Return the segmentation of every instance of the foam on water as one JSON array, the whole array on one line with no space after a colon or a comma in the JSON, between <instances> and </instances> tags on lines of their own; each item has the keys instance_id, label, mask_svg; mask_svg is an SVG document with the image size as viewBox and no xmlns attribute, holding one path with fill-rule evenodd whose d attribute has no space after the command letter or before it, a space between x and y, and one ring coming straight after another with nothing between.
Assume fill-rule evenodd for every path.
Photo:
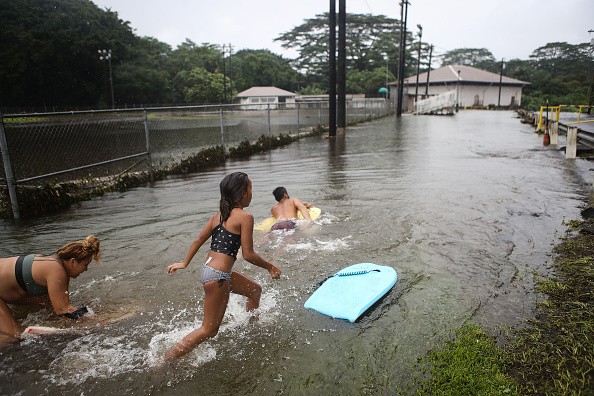
<instances>
[{"instance_id":1,"label":"foam on water","mask_svg":"<svg viewBox=\"0 0 594 396\"><path fill-rule=\"evenodd\" d=\"M247 325L253 316L257 316L259 325L266 325L275 321L278 315L274 310L277 304L278 291L273 289L267 289L262 295L259 308L252 312L247 312L245 308L246 299L242 296L231 294L225 315L217 336L197 347L184 358L192 365L198 367L216 358L216 342L218 335L235 332ZM202 310L199 306L197 310L190 314L195 318L190 322L186 321L183 327L179 327L181 321L180 316L188 316L189 311L176 316L178 320L171 320L166 326L162 326L166 329L154 335L149 343L148 357L149 365L159 364L165 351L172 347L190 332L200 327L203 314Z\"/></svg>"},{"instance_id":2,"label":"foam on water","mask_svg":"<svg viewBox=\"0 0 594 396\"><path fill-rule=\"evenodd\" d=\"M302 242L291 244L287 244L286 250L292 252L305 251L309 251L313 250L318 251L334 251L345 250L349 248L348 240L352 239L352 236L348 236L327 241L316 239L312 242Z\"/></svg>"},{"instance_id":3,"label":"foam on water","mask_svg":"<svg viewBox=\"0 0 594 396\"><path fill-rule=\"evenodd\" d=\"M108 379L132 372L146 372L161 364L165 351L172 347L186 335L200 326L202 318L202 310L200 306L195 309L174 310L173 316L169 310L162 310L155 316L146 315L147 321L136 326L132 332L117 336L93 332L85 334L68 342L66 346L41 374L44 379L55 385L79 385L90 379ZM257 326L265 326L276 321L279 314L274 310L277 305L278 291L270 288L265 288L259 308L253 312L245 312L245 297L231 294L227 309L219 334L229 335L239 331L243 332L253 316L258 316ZM218 336L200 345L183 358L185 363L197 368L216 359L219 346L217 342ZM41 344L48 338L36 336L25 336L22 345ZM147 345L139 343L138 339L145 339L153 333Z\"/></svg>"},{"instance_id":4,"label":"foam on water","mask_svg":"<svg viewBox=\"0 0 594 396\"><path fill-rule=\"evenodd\" d=\"M44 378L57 385L76 385L81 384L90 378L96 379L103 378L112 378L120 374L137 371L141 372L146 368L145 359L145 352L143 347L133 342L125 335L115 337L98 334L89 334L69 342L67 346L51 363Z\"/></svg>"},{"instance_id":5,"label":"foam on water","mask_svg":"<svg viewBox=\"0 0 594 396\"><path fill-rule=\"evenodd\" d=\"M106 275L100 279L93 279L83 284L79 284L74 290L69 293L71 297L75 297L77 294L82 293L96 287L101 284L108 283L114 283L119 281L123 279L129 278L135 276L139 274L139 272L127 273L122 272L118 272L112 275Z\"/></svg>"}]
</instances>

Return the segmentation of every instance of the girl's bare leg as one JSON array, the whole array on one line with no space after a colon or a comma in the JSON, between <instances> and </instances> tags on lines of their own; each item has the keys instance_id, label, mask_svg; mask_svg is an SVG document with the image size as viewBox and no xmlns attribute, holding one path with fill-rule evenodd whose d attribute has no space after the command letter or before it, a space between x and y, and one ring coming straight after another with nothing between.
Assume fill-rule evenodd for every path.
<instances>
[{"instance_id":1,"label":"girl's bare leg","mask_svg":"<svg viewBox=\"0 0 594 396\"><path fill-rule=\"evenodd\" d=\"M187 335L177 344L165 353L164 360L168 362L178 357L185 355L205 340L214 337L217 333L225 313L229 299L230 287L230 282L226 281L221 282L217 281L211 281L204 285L205 294L204 305L204 315L201 327L193 331Z\"/></svg>"},{"instance_id":2,"label":"girl's bare leg","mask_svg":"<svg viewBox=\"0 0 594 396\"><path fill-rule=\"evenodd\" d=\"M0 300L0 347L6 345L17 342L20 336L20 330L18 325L14 319L12 312L6 303L2 300Z\"/></svg>"},{"instance_id":3,"label":"girl's bare leg","mask_svg":"<svg viewBox=\"0 0 594 396\"><path fill-rule=\"evenodd\" d=\"M257 283L243 275L239 273L233 271L231 281L231 292L242 295L247 297L246 310L248 311L252 311L258 308L259 306L262 290L261 286Z\"/></svg>"}]
</instances>

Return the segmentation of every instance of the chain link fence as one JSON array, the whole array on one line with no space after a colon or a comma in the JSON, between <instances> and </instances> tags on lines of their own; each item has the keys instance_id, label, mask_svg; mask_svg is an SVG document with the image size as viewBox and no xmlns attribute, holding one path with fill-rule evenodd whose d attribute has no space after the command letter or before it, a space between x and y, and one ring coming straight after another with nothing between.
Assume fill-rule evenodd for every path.
<instances>
[{"instance_id":1,"label":"chain link fence","mask_svg":"<svg viewBox=\"0 0 594 396\"><path fill-rule=\"evenodd\" d=\"M11 114L2 116L0 128L0 145L2 156L0 164L0 180L5 187L1 199L11 204L13 217L19 218L17 190L50 184L54 185L65 182L113 179L130 172L146 172L150 174L172 168L177 164L209 148L222 147L223 153L245 141L252 142L257 140L263 135L270 138L282 135L293 135L318 125L326 125L328 120L328 101L274 104L198 106L27 114ZM391 104L383 99L363 99L347 102L347 119L349 124L383 116L392 111Z\"/></svg>"}]
</instances>

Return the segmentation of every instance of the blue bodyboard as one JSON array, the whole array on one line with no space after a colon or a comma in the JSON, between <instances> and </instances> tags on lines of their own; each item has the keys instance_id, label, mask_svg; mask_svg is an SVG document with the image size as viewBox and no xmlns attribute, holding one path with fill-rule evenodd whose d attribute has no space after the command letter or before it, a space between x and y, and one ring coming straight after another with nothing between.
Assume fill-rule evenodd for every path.
<instances>
[{"instance_id":1,"label":"blue bodyboard","mask_svg":"<svg viewBox=\"0 0 594 396\"><path fill-rule=\"evenodd\" d=\"M309 298L304 304L305 308L314 310L334 318L346 319L353 322L393 287L397 279L397 272L391 267L369 263L360 263L346 267L327 279Z\"/></svg>"}]
</instances>

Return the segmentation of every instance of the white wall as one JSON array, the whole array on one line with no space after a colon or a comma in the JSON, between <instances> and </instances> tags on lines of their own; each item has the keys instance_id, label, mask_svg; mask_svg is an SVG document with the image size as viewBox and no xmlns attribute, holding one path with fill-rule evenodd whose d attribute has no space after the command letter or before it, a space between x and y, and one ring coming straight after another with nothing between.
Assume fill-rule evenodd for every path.
<instances>
[{"instance_id":1,"label":"white wall","mask_svg":"<svg viewBox=\"0 0 594 396\"><path fill-rule=\"evenodd\" d=\"M486 106L493 105L497 107L499 95L499 85L488 86L478 85L460 85L459 90L459 103L461 107L468 106L473 106L478 101L477 105L482 106ZM502 106L509 106L513 96L515 99L515 105L521 105L521 98L522 88L518 87L501 86L501 97L499 103ZM448 84L450 85L432 86L429 87L429 94L440 94L456 88L456 84ZM418 91L424 93L424 89Z\"/></svg>"}]
</instances>

